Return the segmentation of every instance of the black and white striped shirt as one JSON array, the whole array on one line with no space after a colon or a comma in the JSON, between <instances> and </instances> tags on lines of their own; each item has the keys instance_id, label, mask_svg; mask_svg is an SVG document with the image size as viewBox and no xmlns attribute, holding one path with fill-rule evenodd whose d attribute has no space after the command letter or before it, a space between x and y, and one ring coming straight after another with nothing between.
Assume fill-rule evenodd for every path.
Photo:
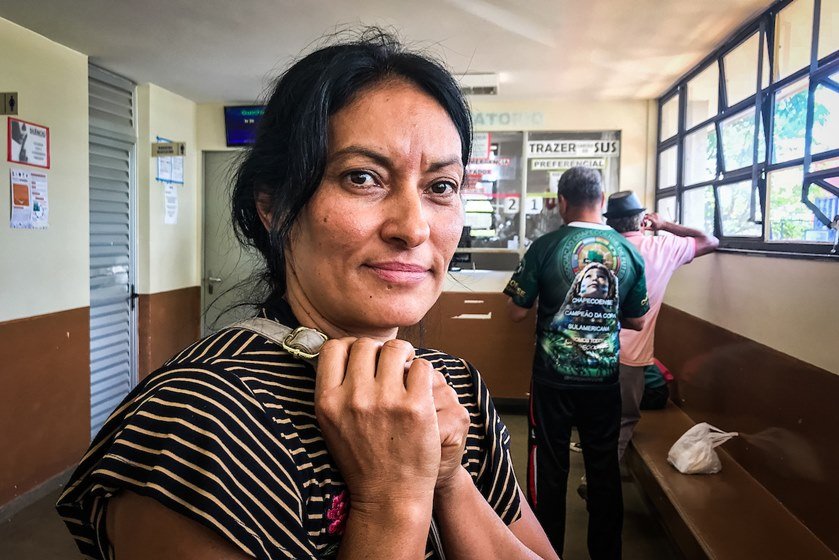
<instances>
[{"instance_id":1,"label":"black and white striped shirt","mask_svg":"<svg viewBox=\"0 0 839 560\"><path fill-rule=\"evenodd\" d=\"M105 506L109 497L124 489L152 498L169 508L217 532L240 550L258 559L303 559L328 558L336 554L341 535L330 531L327 513L345 486L323 441L314 411L315 370L260 335L241 329L227 329L193 344L143 381L112 414L83 458L56 505L84 557L112 560L105 527ZM444 374L470 415L471 423L462 463L485 498L507 525L520 517L519 493L509 454L509 436L477 371L464 361L437 351L423 349L416 352ZM296 327L288 308L262 312L265 316ZM436 558L429 543L425 558Z\"/></svg>"}]
</instances>

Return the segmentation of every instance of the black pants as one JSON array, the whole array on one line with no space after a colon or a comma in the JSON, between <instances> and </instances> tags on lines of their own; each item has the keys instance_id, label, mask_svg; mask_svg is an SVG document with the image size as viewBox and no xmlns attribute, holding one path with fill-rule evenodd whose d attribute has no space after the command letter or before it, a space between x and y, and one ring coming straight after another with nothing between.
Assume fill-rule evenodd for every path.
<instances>
[{"instance_id":1,"label":"black pants","mask_svg":"<svg viewBox=\"0 0 839 560\"><path fill-rule=\"evenodd\" d=\"M617 452L621 413L620 385L588 390L574 389L560 389L534 382L531 390L528 468L528 499L557 553L561 556L564 548L567 482L569 470L569 446L572 426L577 425L584 460L588 494L587 507L589 514L587 541L591 560L619 560L621 556L621 535L623 519L623 506L619 465Z\"/></svg>"}]
</instances>

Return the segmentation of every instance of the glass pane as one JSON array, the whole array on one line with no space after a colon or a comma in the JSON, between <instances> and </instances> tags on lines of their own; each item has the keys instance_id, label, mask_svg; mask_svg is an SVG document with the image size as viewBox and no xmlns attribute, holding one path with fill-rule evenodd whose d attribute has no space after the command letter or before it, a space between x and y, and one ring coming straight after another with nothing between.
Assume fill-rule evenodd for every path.
<instances>
[{"instance_id":1,"label":"glass pane","mask_svg":"<svg viewBox=\"0 0 839 560\"><path fill-rule=\"evenodd\" d=\"M721 122L721 137L725 171L730 171L752 165L754 157L754 130L755 110L751 108ZM762 162L765 158L765 143L762 119L759 123L758 152L758 161Z\"/></svg>"},{"instance_id":2,"label":"glass pane","mask_svg":"<svg viewBox=\"0 0 839 560\"><path fill-rule=\"evenodd\" d=\"M689 185L714 179L716 175L717 144L715 126L711 124L686 136L684 142L684 157L683 161L684 171L684 184Z\"/></svg>"},{"instance_id":3,"label":"glass pane","mask_svg":"<svg viewBox=\"0 0 839 560\"><path fill-rule=\"evenodd\" d=\"M727 105L731 106L755 93L757 80L759 37L759 33L755 33L739 45L724 57L724 67L727 101Z\"/></svg>"},{"instance_id":4,"label":"glass pane","mask_svg":"<svg viewBox=\"0 0 839 560\"><path fill-rule=\"evenodd\" d=\"M808 193L808 200L816 206L828 220L834 220L839 214L839 198L817 184L811 184ZM812 227L804 233L804 241L828 242L833 243L836 237L836 232L824 224L813 215ZM839 186L839 177L826 179L828 183L834 186Z\"/></svg>"},{"instance_id":5,"label":"glass pane","mask_svg":"<svg viewBox=\"0 0 839 560\"><path fill-rule=\"evenodd\" d=\"M804 156L804 147L808 90L806 77L776 92L775 110L773 118L773 161L778 162L786 161Z\"/></svg>"},{"instance_id":6,"label":"glass pane","mask_svg":"<svg viewBox=\"0 0 839 560\"><path fill-rule=\"evenodd\" d=\"M619 147L620 133L616 131L602 132L531 132L528 136L528 144L541 142L577 144L577 157L555 157L560 154L528 153L526 177L527 183L526 197L523 202L525 217L525 246L537 238L558 228L562 223L556 203L557 183L564 172L574 166L584 166L594 168L600 173L604 190L608 194L619 191L619 178L618 174L620 167L619 149L606 155L601 151L587 155L580 155L580 147L586 143L607 144Z\"/></svg>"},{"instance_id":7,"label":"glass pane","mask_svg":"<svg viewBox=\"0 0 839 560\"><path fill-rule=\"evenodd\" d=\"M822 0L820 10L820 19L818 49L818 58L823 58L836 51L839 50L839 0Z\"/></svg>"},{"instance_id":8,"label":"glass pane","mask_svg":"<svg viewBox=\"0 0 839 560\"><path fill-rule=\"evenodd\" d=\"M713 187L709 186L682 192L683 206L683 223L685 226L701 230L707 233L713 233L714 229L714 202Z\"/></svg>"},{"instance_id":9,"label":"glass pane","mask_svg":"<svg viewBox=\"0 0 839 560\"><path fill-rule=\"evenodd\" d=\"M820 84L814 89L814 115L811 154L839 148L839 92ZM837 79L838 75L834 74L832 78Z\"/></svg>"},{"instance_id":10,"label":"glass pane","mask_svg":"<svg viewBox=\"0 0 839 560\"><path fill-rule=\"evenodd\" d=\"M718 66L715 61L687 84L687 103L685 128L689 128L704 121L718 113L718 83L719 79Z\"/></svg>"},{"instance_id":11,"label":"glass pane","mask_svg":"<svg viewBox=\"0 0 839 560\"><path fill-rule=\"evenodd\" d=\"M807 231L812 229L814 217L812 212L801 203L803 171L801 166L790 168L769 173L767 178L768 196L768 236L770 241L803 241Z\"/></svg>"},{"instance_id":12,"label":"glass pane","mask_svg":"<svg viewBox=\"0 0 839 560\"><path fill-rule=\"evenodd\" d=\"M677 146L673 146L659 154L658 188L665 188L675 186L677 181Z\"/></svg>"},{"instance_id":13,"label":"glass pane","mask_svg":"<svg viewBox=\"0 0 839 560\"><path fill-rule=\"evenodd\" d=\"M519 208L523 161L522 156L522 146L523 132L491 132L488 140L490 152L471 159L467 169L468 179L468 188L463 191L464 213L464 237L460 246L479 248L518 248Z\"/></svg>"},{"instance_id":14,"label":"glass pane","mask_svg":"<svg viewBox=\"0 0 839 560\"><path fill-rule=\"evenodd\" d=\"M677 133L678 125L678 114L679 94L676 94L661 106L661 121L660 142L673 136Z\"/></svg>"},{"instance_id":15,"label":"glass pane","mask_svg":"<svg viewBox=\"0 0 839 560\"><path fill-rule=\"evenodd\" d=\"M795 0L778 14L776 18L775 37L775 70L774 77L777 81L808 65L810 61L813 14L813 0Z\"/></svg>"},{"instance_id":16,"label":"glass pane","mask_svg":"<svg viewBox=\"0 0 839 560\"><path fill-rule=\"evenodd\" d=\"M826 160L816 161L811 162L810 171L813 172L830 169L839 168L839 158L831 158Z\"/></svg>"},{"instance_id":17,"label":"glass pane","mask_svg":"<svg viewBox=\"0 0 839 560\"><path fill-rule=\"evenodd\" d=\"M744 181L736 183L718 186L722 232L722 236L742 236L759 237L762 233L762 228L760 224L754 222L762 220L756 189L753 189L751 181Z\"/></svg>"},{"instance_id":18,"label":"glass pane","mask_svg":"<svg viewBox=\"0 0 839 560\"><path fill-rule=\"evenodd\" d=\"M670 222L677 223L678 221L676 217L676 196L671 196L669 197L658 199L657 211L661 217Z\"/></svg>"}]
</instances>

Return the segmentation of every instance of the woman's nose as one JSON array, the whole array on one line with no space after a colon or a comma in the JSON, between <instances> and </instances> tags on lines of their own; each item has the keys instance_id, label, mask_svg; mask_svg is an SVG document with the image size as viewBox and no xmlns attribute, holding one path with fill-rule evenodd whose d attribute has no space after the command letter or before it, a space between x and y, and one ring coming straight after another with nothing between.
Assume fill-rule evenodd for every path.
<instances>
[{"instance_id":1,"label":"woman's nose","mask_svg":"<svg viewBox=\"0 0 839 560\"><path fill-rule=\"evenodd\" d=\"M422 193L416 187L412 186L395 190L386 199L385 218L382 228L382 238L389 243L397 243L407 248L419 246L427 240L430 234L430 226L423 203Z\"/></svg>"}]
</instances>

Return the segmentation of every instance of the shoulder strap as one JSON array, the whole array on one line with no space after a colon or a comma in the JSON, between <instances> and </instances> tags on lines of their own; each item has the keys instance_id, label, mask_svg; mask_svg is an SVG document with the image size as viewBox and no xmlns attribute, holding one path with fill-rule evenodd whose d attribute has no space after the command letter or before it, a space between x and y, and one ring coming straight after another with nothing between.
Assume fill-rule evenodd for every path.
<instances>
[{"instance_id":1,"label":"shoulder strap","mask_svg":"<svg viewBox=\"0 0 839 560\"><path fill-rule=\"evenodd\" d=\"M318 355L323 344L328 339L326 335L315 329L300 327L294 329L272 320L261 317L255 317L232 324L227 328L240 328L254 332L277 344L292 355L316 367Z\"/></svg>"}]
</instances>

